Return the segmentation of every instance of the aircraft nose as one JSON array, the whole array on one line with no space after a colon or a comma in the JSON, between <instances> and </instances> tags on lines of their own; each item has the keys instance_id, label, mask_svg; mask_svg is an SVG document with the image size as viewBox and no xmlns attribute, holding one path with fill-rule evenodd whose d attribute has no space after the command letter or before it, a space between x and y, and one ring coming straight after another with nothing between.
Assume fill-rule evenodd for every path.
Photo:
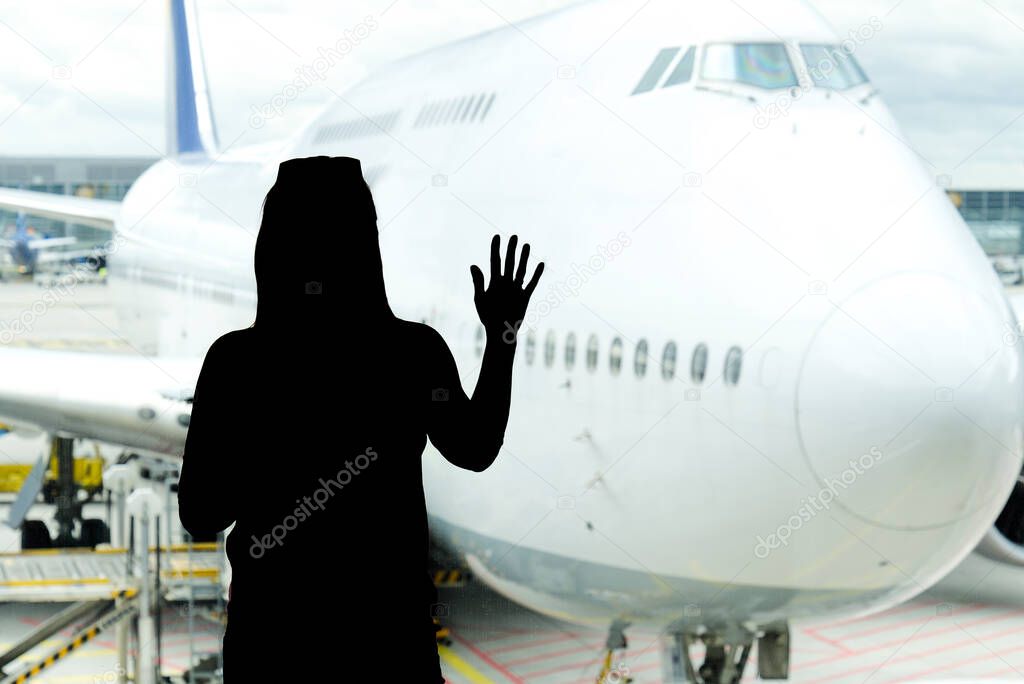
<instances>
[{"instance_id":1,"label":"aircraft nose","mask_svg":"<svg viewBox=\"0 0 1024 684\"><path fill-rule=\"evenodd\" d=\"M1021 345L1010 310L998 288L974 288L941 274L907 271L871 282L847 297L835 300L803 358L796 396L798 435L807 464L823 489L833 489L835 505L866 522L889 529L918 530L946 527L973 515L997 515L1011 483L1020 471L1024 388L1021 376Z\"/></svg>"}]
</instances>

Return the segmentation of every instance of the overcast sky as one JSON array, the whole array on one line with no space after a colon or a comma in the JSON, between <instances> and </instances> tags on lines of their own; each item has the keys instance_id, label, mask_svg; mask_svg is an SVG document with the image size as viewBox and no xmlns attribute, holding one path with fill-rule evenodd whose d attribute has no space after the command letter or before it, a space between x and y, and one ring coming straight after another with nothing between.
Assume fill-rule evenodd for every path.
<instances>
[{"instance_id":1,"label":"overcast sky","mask_svg":"<svg viewBox=\"0 0 1024 684\"><path fill-rule=\"evenodd\" d=\"M877 16L885 28L856 53L921 156L933 164L936 174L953 172L954 184L1024 186L1024 0L812 0L841 35ZM0 155L158 155L163 152L165 0L91 0L87 3L41 1L3 4L0 22ZM244 143L282 136L303 124L334 96L323 86L308 90L279 117L257 131L248 126L251 104L264 102L294 77L294 69L312 62L317 46L334 44L342 31L372 17L378 27L325 80L334 91L340 89L395 58L566 5L558 0L357 0L350 2L308 0L300 4L274 0L203 0L200 9L203 42L221 140L233 140L244 132ZM624 16L642 8L647 0L622 0Z\"/></svg>"}]
</instances>

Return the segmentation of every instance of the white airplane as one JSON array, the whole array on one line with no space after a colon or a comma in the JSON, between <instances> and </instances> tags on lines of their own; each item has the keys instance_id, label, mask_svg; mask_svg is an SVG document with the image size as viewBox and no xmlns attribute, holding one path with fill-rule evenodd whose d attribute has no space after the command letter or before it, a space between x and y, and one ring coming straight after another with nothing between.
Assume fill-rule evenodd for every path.
<instances>
[{"instance_id":1,"label":"white airplane","mask_svg":"<svg viewBox=\"0 0 1024 684\"><path fill-rule=\"evenodd\" d=\"M74 250L64 249L78 244L78 238L71 236L53 237L37 234L36 229L27 225L27 216L20 211L16 218L14 231L7 237L0 237L0 248L6 249L11 262L17 266L22 273L34 273L40 265L53 265L70 264L79 259L98 256L96 250Z\"/></svg>"},{"instance_id":2,"label":"white airplane","mask_svg":"<svg viewBox=\"0 0 1024 684\"><path fill-rule=\"evenodd\" d=\"M517 348L512 415L501 457L484 473L460 472L431 449L424 457L424 480L433 535L493 590L544 614L580 623L653 625L666 630L665 651L679 678L730 682L758 638L761 677L784 676L788 621L881 611L930 588L984 541L1004 563L1022 563L1024 552L992 526L1020 475L1024 398L1020 334L999 280L958 214L920 162L855 58L856 48L885 27L873 20L850 37L840 36L800 0L654 0L631 17L612 1L588 2L404 59L353 87L309 125L281 144L219 149L191 4L172 0L169 154L140 176L120 206L0 189L0 206L103 222L115 231L108 252L110 282L128 341L151 357L117 358L5 348L0 351L0 421L49 431L58 438L87 437L178 455L186 433L188 393L203 355L216 336L252 323L256 304L252 256L261 202L284 158L339 154L360 158L376 199L388 295L397 314L436 326L455 352L466 387L473 386L482 347L467 266L485 254L491 233L518 234L548 266ZM313 248L323 225L298 230L294 258ZM696 639L709 646L703 667L694 673L687 650Z\"/></svg>"}]
</instances>

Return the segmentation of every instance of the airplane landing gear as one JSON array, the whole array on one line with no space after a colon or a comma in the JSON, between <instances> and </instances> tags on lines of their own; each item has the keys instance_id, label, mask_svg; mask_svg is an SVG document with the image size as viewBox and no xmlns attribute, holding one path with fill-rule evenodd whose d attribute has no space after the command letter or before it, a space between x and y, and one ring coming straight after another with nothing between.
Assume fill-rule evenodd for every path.
<instances>
[{"instance_id":1,"label":"airplane landing gear","mask_svg":"<svg viewBox=\"0 0 1024 684\"><path fill-rule=\"evenodd\" d=\"M104 520L83 518L83 506L92 500L101 487L96 483L79 484L75 476L74 440L67 437L53 436L49 463L54 477L47 482L44 473L48 464L43 459L39 462L23 483L8 518L8 525L21 528L22 550L53 548L88 547L93 548L110 542L110 531ZM54 517L58 527L57 534L52 538L48 527L43 521L26 519L28 512L41 493L45 502L55 505L56 509ZM97 467L88 463L85 468Z\"/></svg>"},{"instance_id":2,"label":"airplane landing gear","mask_svg":"<svg viewBox=\"0 0 1024 684\"><path fill-rule=\"evenodd\" d=\"M755 634L744 629L718 631L703 629L699 631L669 633L663 646L663 677L665 682L699 684L738 684L743 676L755 638L758 643L758 674L761 679L785 679L788 675L789 649L789 638L788 627L784 625L774 625ZM704 658L699 667L695 666L691 653L696 644L704 644Z\"/></svg>"},{"instance_id":3,"label":"airplane landing gear","mask_svg":"<svg viewBox=\"0 0 1024 684\"><path fill-rule=\"evenodd\" d=\"M51 548L52 542L49 531L45 523L39 520L25 520L21 526L21 546L22 550L33 550Z\"/></svg>"},{"instance_id":4,"label":"airplane landing gear","mask_svg":"<svg viewBox=\"0 0 1024 684\"><path fill-rule=\"evenodd\" d=\"M74 477L73 439L56 436L52 439L56 458L57 474L55 503L56 507L55 517L60 527L55 542L56 547L70 547L75 545L74 530L76 520L80 520L82 516L82 505L77 496L77 489Z\"/></svg>"},{"instance_id":5,"label":"airplane landing gear","mask_svg":"<svg viewBox=\"0 0 1024 684\"><path fill-rule=\"evenodd\" d=\"M597 684L628 684L634 680L629 675L628 668L623 664L616 665L613 661L615 650L625 650L627 646L627 639L625 635L625 630L631 623L616 618L610 627L605 646L606 650L601 669L597 679Z\"/></svg>"},{"instance_id":6,"label":"airplane landing gear","mask_svg":"<svg viewBox=\"0 0 1024 684\"><path fill-rule=\"evenodd\" d=\"M705 646L705 658L697 672L696 682L700 684L738 684L743 674L752 645L752 637L729 640L715 635L708 635L699 639L704 642ZM689 649L698 639L686 634L683 638L686 649L687 670L692 672L693 668L690 658Z\"/></svg>"}]
</instances>

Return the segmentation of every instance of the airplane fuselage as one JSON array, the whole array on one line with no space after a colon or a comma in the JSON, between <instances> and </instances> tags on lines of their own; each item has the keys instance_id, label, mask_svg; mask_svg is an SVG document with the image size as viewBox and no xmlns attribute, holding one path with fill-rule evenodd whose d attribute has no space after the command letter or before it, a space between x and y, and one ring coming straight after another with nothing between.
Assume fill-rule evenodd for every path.
<instances>
[{"instance_id":1,"label":"airplane fuselage","mask_svg":"<svg viewBox=\"0 0 1024 684\"><path fill-rule=\"evenodd\" d=\"M702 79L709 45L782 41L733 9L693 2L683 23L653 6L596 51L595 33L615 28L613 8L596 2L523 24L495 32L397 63L352 89L307 129L279 149L229 150L216 160L184 157L156 163L127 196L108 264L126 336L141 350L166 357L201 356L216 336L252 323L255 307L252 253L262 199L284 158L343 154L361 159L375 198L388 294L397 316L434 325L453 349L467 389L475 382L482 345L467 266L485 261L491 234L518 234L548 266L518 342L510 425L499 460L483 474L454 469L430 447L424 458L424 482L434 535L462 554L484 582L531 608L574 621L604 624L618 615L663 626L669 623L754 623L883 609L929 587L968 554L995 519L1019 470L1022 410L1020 344L1003 341L1015 321L988 263L945 195L927 174L869 83L838 91L809 87L774 90ZM694 76L687 83L631 94L661 49L694 47ZM801 5L784 3L777 19L791 60L800 60L797 44L837 44L838 39ZM296 228L296 254L317 248L317 234L345 228L345 206L334 221ZM360 334L339 320L338 335Z\"/></svg>"}]
</instances>

